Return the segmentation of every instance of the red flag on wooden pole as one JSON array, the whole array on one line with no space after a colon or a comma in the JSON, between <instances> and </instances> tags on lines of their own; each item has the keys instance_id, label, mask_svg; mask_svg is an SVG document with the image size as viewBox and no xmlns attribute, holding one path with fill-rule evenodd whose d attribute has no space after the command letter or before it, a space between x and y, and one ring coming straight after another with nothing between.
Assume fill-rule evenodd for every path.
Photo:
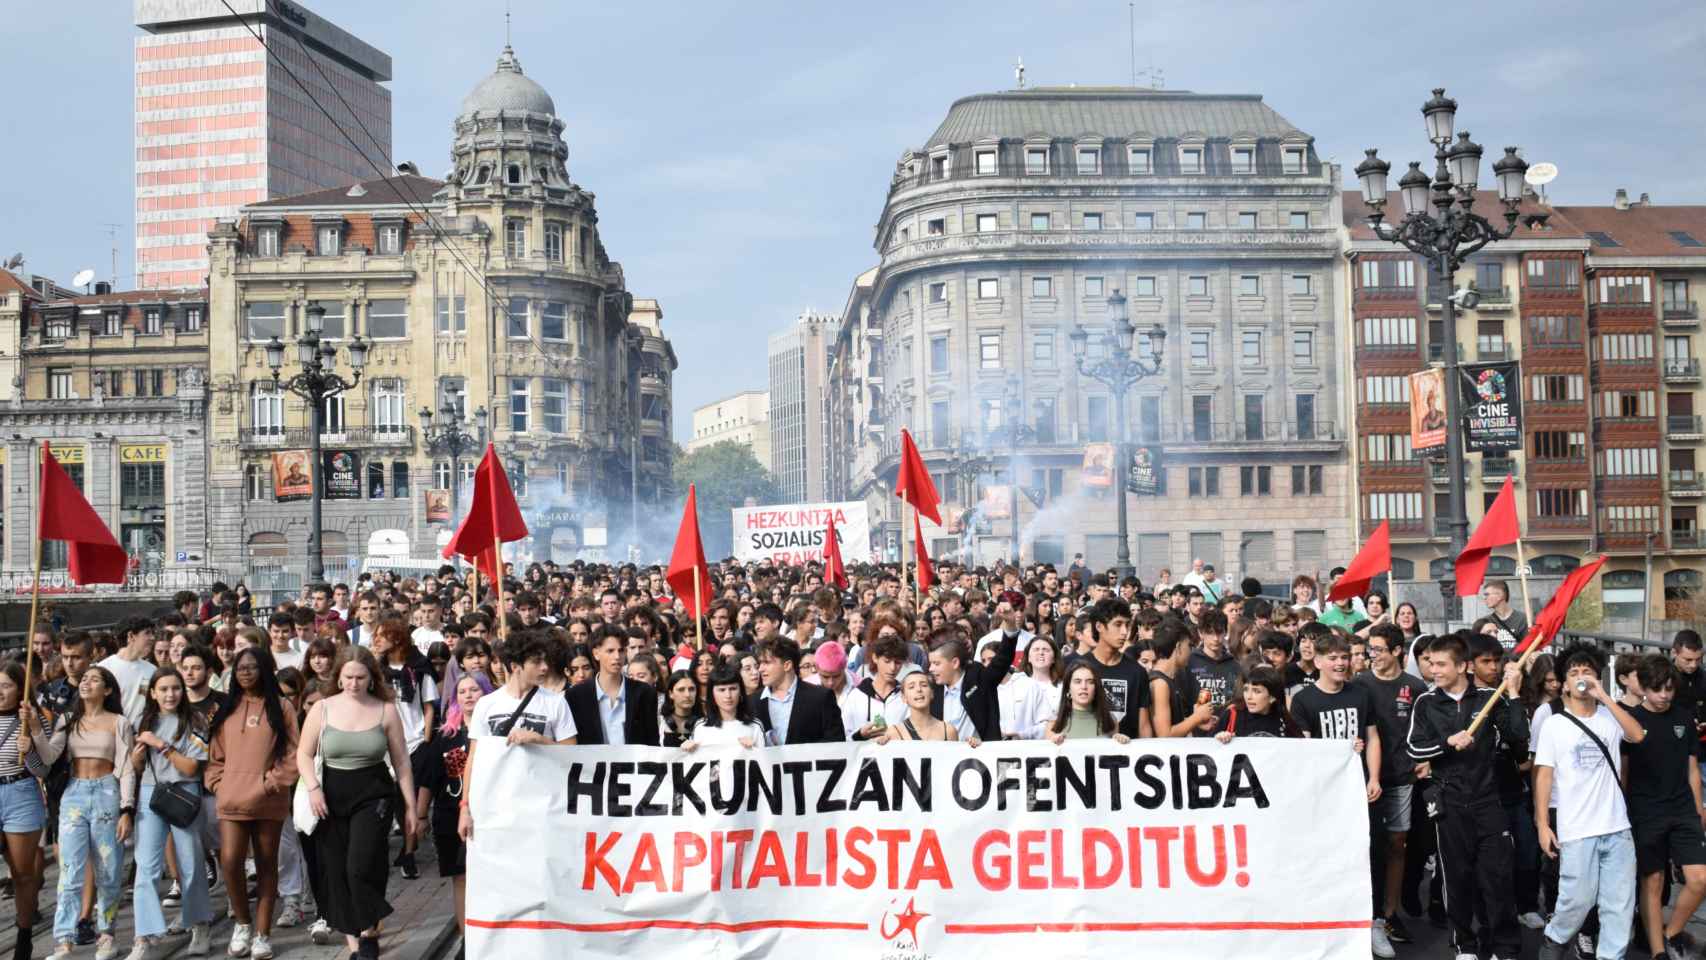
<instances>
[{"instance_id":1,"label":"red flag on wooden pole","mask_svg":"<svg viewBox=\"0 0 1706 960\"><path fill-rule=\"evenodd\" d=\"M1390 539L1389 522L1384 519L1335 583L1327 598L1330 603L1365 594L1374 577L1390 570L1392 565Z\"/></svg>"},{"instance_id":2,"label":"red flag on wooden pole","mask_svg":"<svg viewBox=\"0 0 1706 960\"><path fill-rule=\"evenodd\" d=\"M901 432L901 458L894 489L896 494L937 525L942 523L938 508L940 498L932 480L909 433L904 428Z\"/></svg>"},{"instance_id":3,"label":"red flag on wooden pole","mask_svg":"<svg viewBox=\"0 0 1706 960\"><path fill-rule=\"evenodd\" d=\"M1571 605L1607 560L1602 554L1598 559L1571 572L1536 618L1528 633L1514 651L1519 654L1547 645L1563 627Z\"/></svg>"},{"instance_id":4,"label":"red flag on wooden pole","mask_svg":"<svg viewBox=\"0 0 1706 960\"><path fill-rule=\"evenodd\" d=\"M698 524L696 501L696 485L690 484L680 524L665 579L694 619L704 616L704 608L714 589L709 576Z\"/></svg>"},{"instance_id":5,"label":"red flag on wooden pole","mask_svg":"<svg viewBox=\"0 0 1706 960\"><path fill-rule=\"evenodd\" d=\"M922 537L921 523L917 512L914 513L915 545L917 557L917 582L920 595L927 591L934 582L933 568Z\"/></svg>"},{"instance_id":6,"label":"red flag on wooden pole","mask_svg":"<svg viewBox=\"0 0 1706 960\"><path fill-rule=\"evenodd\" d=\"M1474 596L1480 591L1492 550L1498 547L1514 543L1521 535L1514 495L1513 477L1507 476L1505 483L1455 563L1458 596L1463 597Z\"/></svg>"},{"instance_id":7,"label":"red flag on wooden pole","mask_svg":"<svg viewBox=\"0 0 1706 960\"><path fill-rule=\"evenodd\" d=\"M493 557L497 544L520 540L528 536L528 530L508 480L492 445L489 443L475 473L472 501L462 522L442 552L445 557L459 555L476 564L482 573L495 583L501 580L501 562Z\"/></svg>"},{"instance_id":8,"label":"red flag on wooden pole","mask_svg":"<svg viewBox=\"0 0 1706 960\"><path fill-rule=\"evenodd\" d=\"M76 584L108 583L121 584L125 582L128 557L106 524L89 504L78 487L55 459L48 445L45 441L41 449L40 495L38 507L38 536L41 541L56 540L68 543L68 573Z\"/></svg>"},{"instance_id":9,"label":"red flag on wooden pole","mask_svg":"<svg viewBox=\"0 0 1706 960\"><path fill-rule=\"evenodd\" d=\"M842 560L834 518L832 513L828 520L824 552L825 563L824 576L826 581L834 584L838 589L846 590L850 584Z\"/></svg>"}]
</instances>

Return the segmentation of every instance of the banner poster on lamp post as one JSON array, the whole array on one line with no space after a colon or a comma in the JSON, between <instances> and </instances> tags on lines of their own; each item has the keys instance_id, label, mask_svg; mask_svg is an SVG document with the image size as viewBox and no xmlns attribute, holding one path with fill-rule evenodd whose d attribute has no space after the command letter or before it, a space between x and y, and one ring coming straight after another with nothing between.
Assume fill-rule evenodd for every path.
<instances>
[{"instance_id":1,"label":"banner poster on lamp post","mask_svg":"<svg viewBox=\"0 0 1706 960\"><path fill-rule=\"evenodd\" d=\"M322 474L324 481L324 497L328 500L358 500L362 498L361 476L358 456L348 451L332 450L323 452Z\"/></svg>"},{"instance_id":2,"label":"banner poster on lamp post","mask_svg":"<svg viewBox=\"0 0 1706 960\"><path fill-rule=\"evenodd\" d=\"M1127 488L1131 493L1141 495L1154 495L1163 492L1163 469L1162 450L1159 445L1135 445L1130 448L1131 454L1127 477Z\"/></svg>"},{"instance_id":3,"label":"banner poster on lamp post","mask_svg":"<svg viewBox=\"0 0 1706 960\"><path fill-rule=\"evenodd\" d=\"M1446 403L1444 371L1438 367L1410 373L1410 409L1412 449L1416 454L1445 447L1448 423Z\"/></svg>"},{"instance_id":4,"label":"banner poster on lamp post","mask_svg":"<svg viewBox=\"0 0 1706 960\"><path fill-rule=\"evenodd\" d=\"M1521 420L1520 381L1517 361L1504 361L1461 366L1461 395L1464 405L1463 424L1467 452L1501 453L1519 449L1524 445Z\"/></svg>"}]
</instances>

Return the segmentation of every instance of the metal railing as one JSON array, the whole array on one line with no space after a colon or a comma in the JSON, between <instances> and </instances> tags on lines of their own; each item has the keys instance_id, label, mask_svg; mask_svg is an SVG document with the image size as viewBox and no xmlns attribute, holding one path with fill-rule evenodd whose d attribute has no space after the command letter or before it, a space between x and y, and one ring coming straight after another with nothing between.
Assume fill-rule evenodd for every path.
<instances>
[{"instance_id":1,"label":"metal railing","mask_svg":"<svg viewBox=\"0 0 1706 960\"><path fill-rule=\"evenodd\" d=\"M1671 546L1676 549L1699 549L1702 545L1701 532L1697 529L1671 529L1670 534Z\"/></svg>"},{"instance_id":2,"label":"metal railing","mask_svg":"<svg viewBox=\"0 0 1706 960\"><path fill-rule=\"evenodd\" d=\"M1668 435L1698 435L1702 433L1702 418L1698 415L1681 415L1674 414L1666 416L1666 430Z\"/></svg>"},{"instance_id":3,"label":"metal railing","mask_svg":"<svg viewBox=\"0 0 1706 960\"><path fill-rule=\"evenodd\" d=\"M1514 458L1508 457L1501 457L1483 456L1481 467L1482 475L1487 478L1501 477L1516 474L1516 470Z\"/></svg>"},{"instance_id":4,"label":"metal railing","mask_svg":"<svg viewBox=\"0 0 1706 960\"><path fill-rule=\"evenodd\" d=\"M1666 379L1700 379L1700 364L1697 358L1683 358L1667 357L1664 361L1663 374Z\"/></svg>"},{"instance_id":5,"label":"metal railing","mask_svg":"<svg viewBox=\"0 0 1706 960\"><path fill-rule=\"evenodd\" d=\"M183 590L206 590L217 577L218 571L209 567L172 566L151 570L139 570L128 575L123 584L104 584L80 585L73 582L68 570L45 570L41 571L40 592L44 595L114 596L135 595L168 595ZM35 583L33 571L0 571L0 596L29 597Z\"/></svg>"},{"instance_id":6,"label":"metal railing","mask_svg":"<svg viewBox=\"0 0 1706 960\"><path fill-rule=\"evenodd\" d=\"M1669 487L1673 493L1690 493L1699 494L1703 491L1701 474L1694 470L1671 470L1668 475Z\"/></svg>"},{"instance_id":7,"label":"metal railing","mask_svg":"<svg viewBox=\"0 0 1706 960\"><path fill-rule=\"evenodd\" d=\"M1697 306L1691 302L1665 303L1662 307L1662 319L1666 322L1682 322L1686 323L1697 322L1699 317Z\"/></svg>"},{"instance_id":8,"label":"metal railing","mask_svg":"<svg viewBox=\"0 0 1706 960\"><path fill-rule=\"evenodd\" d=\"M406 425L379 427L348 427L336 432L322 430L321 439L322 444L383 447L412 447L414 443L414 427ZM310 445L310 429L303 427L287 428L241 428L239 432L239 444L248 447L290 448Z\"/></svg>"}]
</instances>

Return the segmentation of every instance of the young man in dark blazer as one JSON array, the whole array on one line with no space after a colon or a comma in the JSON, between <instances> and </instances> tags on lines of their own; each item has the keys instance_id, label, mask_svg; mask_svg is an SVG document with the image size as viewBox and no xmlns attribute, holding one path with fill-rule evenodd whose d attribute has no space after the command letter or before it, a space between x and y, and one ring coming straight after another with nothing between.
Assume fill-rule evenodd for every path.
<instances>
[{"instance_id":1,"label":"young man in dark blazer","mask_svg":"<svg viewBox=\"0 0 1706 960\"><path fill-rule=\"evenodd\" d=\"M824 687L799 680L798 668L802 653L800 645L791 639L779 636L756 647L763 688L751 698L752 712L766 731L767 739L774 745L837 742L846 740L841 711L833 693Z\"/></svg>"},{"instance_id":2,"label":"young man in dark blazer","mask_svg":"<svg viewBox=\"0 0 1706 960\"><path fill-rule=\"evenodd\" d=\"M929 635L929 671L933 679L932 716L954 724L961 740L993 741L1002 739L997 690L1010 671L1019 637L1020 626L1017 611L1010 608L999 626L1002 636L991 664L985 666L970 657L958 628L946 624Z\"/></svg>"},{"instance_id":3,"label":"young man in dark blazer","mask_svg":"<svg viewBox=\"0 0 1706 960\"><path fill-rule=\"evenodd\" d=\"M627 632L621 626L601 623L592 634L593 654L597 669L593 677L568 689L566 699L577 730L580 744L659 745L660 739L657 692L651 685L624 677Z\"/></svg>"}]
</instances>

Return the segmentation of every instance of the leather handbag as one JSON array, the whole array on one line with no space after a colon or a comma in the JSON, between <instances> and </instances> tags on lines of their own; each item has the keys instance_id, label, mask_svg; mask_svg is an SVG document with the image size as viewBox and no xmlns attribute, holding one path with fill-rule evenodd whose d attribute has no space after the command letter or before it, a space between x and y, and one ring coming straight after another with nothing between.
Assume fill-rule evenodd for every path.
<instances>
[{"instance_id":1,"label":"leather handbag","mask_svg":"<svg viewBox=\"0 0 1706 960\"><path fill-rule=\"evenodd\" d=\"M177 782L159 783L157 780L150 795L149 810L177 828L189 828L197 822L202 812L202 796L191 782Z\"/></svg>"}]
</instances>

